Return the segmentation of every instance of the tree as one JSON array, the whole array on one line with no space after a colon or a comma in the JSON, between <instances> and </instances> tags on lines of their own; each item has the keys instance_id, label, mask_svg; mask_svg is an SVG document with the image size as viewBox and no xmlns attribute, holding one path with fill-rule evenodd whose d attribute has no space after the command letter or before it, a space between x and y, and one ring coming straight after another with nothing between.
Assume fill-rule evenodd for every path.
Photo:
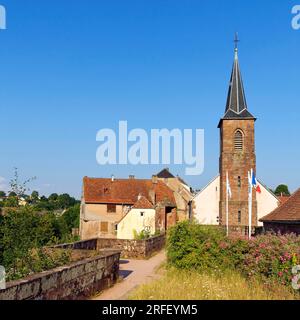
<instances>
[{"instance_id":1,"label":"tree","mask_svg":"<svg viewBox=\"0 0 300 320\"><path fill-rule=\"evenodd\" d=\"M31 198L35 200L38 200L39 199L39 195L38 191L33 191L31 194Z\"/></svg>"},{"instance_id":2,"label":"tree","mask_svg":"<svg viewBox=\"0 0 300 320\"><path fill-rule=\"evenodd\" d=\"M0 198L5 198L6 196L6 192L2 191L0 191Z\"/></svg>"},{"instance_id":3,"label":"tree","mask_svg":"<svg viewBox=\"0 0 300 320\"><path fill-rule=\"evenodd\" d=\"M56 193L54 193L52 194L48 197L49 202L50 201L56 201L58 198L58 194Z\"/></svg>"},{"instance_id":4,"label":"tree","mask_svg":"<svg viewBox=\"0 0 300 320\"><path fill-rule=\"evenodd\" d=\"M48 202L48 200L46 196L43 196L39 199L43 202Z\"/></svg>"},{"instance_id":5,"label":"tree","mask_svg":"<svg viewBox=\"0 0 300 320\"><path fill-rule=\"evenodd\" d=\"M47 256L38 261L34 261L35 257L34 252L38 252L43 247L63 240L68 239L68 235L67 226L52 213L48 213L43 215L34 211L33 207L24 207L20 209L8 210L5 216L0 216L0 264L4 266L7 271L7 275L9 279L17 279L32 272L40 272L51 262Z\"/></svg>"},{"instance_id":6,"label":"tree","mask_svg":"<svg viewBox=\"0 0 300 320\"><path fill-rule=\"evenodd\" d=\"M68 228L68 231L71 232L73 228L79 228L80 212L80 204L76 204L72 207L71 207L68 209L66 211L62 216L62 218L65 222Z\"/></svg>"},{"instance_id":7,"label":"tree","mask_svg":"<svg viewBox=\"0 0 300 320\"><path fill-rule=\"evenodd\" d=\"M15 193L17 198L23 197L21 196L25 194L26 194L27 191L29 191L28 184L32 181L36 179L36 177L33 177L26 180L22 182L23 181L20 181L18 170L17 168L14 168L14 178L10 181L10 185L11 191Z\"/></svg>"},{"instance_id":8,"label":"tree","mask_svg":"<svg viewBox=\"0 0 300 320\"><path fill-rule=\"evenodd\" d=\"M57 201L58 199L58 201L60 208L61 208L65 209L70 207L74 205L75 205L76 201L72 196L71 198L69 194L61 194L63 195L59 195Z\"/></svg>"},{"instance_id":9,"label":"tree","mask_svg":"<svg viewBox=\"0 0 300 320\"><path fill-rule=\"evenodd\" d=\"M286 196L290 196L290 193L287 185L282 184L280 185L276 188L275 193L278 196L282 196L280 195Z\"/></svg>"},{"instance_id":10,"label":"tree","mask_svg":"<svg viewBox=\"0 0 300 320\"><path fill-rule=\"evenodd\" d=\"M13 208L15 208L19 206L19 202L17 197L15 196L11 196L7 198L4 203L4 207Z\"/></svg>"}]
</instances>

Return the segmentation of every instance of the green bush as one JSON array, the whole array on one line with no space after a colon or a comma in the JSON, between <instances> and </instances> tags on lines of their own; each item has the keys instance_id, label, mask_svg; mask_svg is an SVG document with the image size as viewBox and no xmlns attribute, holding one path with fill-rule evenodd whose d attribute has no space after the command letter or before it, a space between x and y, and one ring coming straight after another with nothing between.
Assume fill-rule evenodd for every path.
<instances>
[{"instance_id":1,"label":"green bush","mask_svg":"<svg viewBox=\"0 0 300 320\"><path fill-rule=\"evenodd\" d=\"M46 267L48 259L43 253L41 248L45 246L65 242L72 242L74 237L71 235L70 230L72 226L68 226L71 220L71 217L75 217L76 213L76 208L72 213L65 216L57 216L51 212L43 214L38 213L30 206L16 209L7 210L4 216L0 216L0 265L4 266L13 280L35 270L39 270L38 264ZM33 250L39 251L38 259L33 259L32 254ZM57 257L59 262L61 258Z\"/></svg>"},{"instance_id":2,"label":"green bush","mask_svg":"<svg viewBox=\"0 0 300 320\"><path fill-rule=\"evenodd\" d=\"M149 239L151 237L151 233L149 231L143 230L139 233L134 229L133 232L135 241L136 240L142 240Z\"/></svg>"},{"instance_id":3,"label":"green bush","mask_svg":"<svg viewBox=\"0 0 300 320\"><path fill-rule=\"evenodd\" d=\"M198 225L194 223L191 223L186 221L178 224L169 230L167 241L167 255L169 263L177 268L190 269L212 270L232 267L235 265L233 257L227 254L225 249L226 245L222 250L222 244L225 238L225 234L223 229L218 227Z\"/></svg>"},{"instance_id":4,"label":"green bush","mask_svg":"<svg viewBox=\"0 0 300 320\"><path fill-rule=\"evenodd\" d=\"M291 271L293 267L300 264L300 238L292 234L288 235L284 235L266 234L267 235L262 235L255 238L249 242L249 250L245 255L243 261L239 266L239 268L244 275L250 277L258 277L262 280L267 283L276 281L278 283L291 286L292 275Z\"/></svg>"},{"instance_id":5,"label":"green bush","mask_svg":"<svg viewBox=\"0 0 300 320\"><path fill-rule=\"evenodd\" d=\"M292 272L292 267L300 264L300 237L293 235L282 235L268 234L258 236L250 240L240 237L227 237L223 229L219 227L198 225L194 223L186 222L182 222L171 228L168 234L167 245L167 255L169 264L181 269L196 269L200 271L223 271L227 269L239 271L243 275L248 278L258 278L265 283L275 283L287 285L291 286Z\"/></svg>"},{"instance_id":6,"label":"green bush","mask_svg":"<svg viewBox=\"0 0 300 320\"><path fill-rule=\"evenodd\" d=\"M8 269L7 276L7 281L17 280L21 278L25 277L31 274L37 273L55 268L66 264L71 261L71 252L68 250L58 250L50 251L49 249L41 248L37 248L30 251L22 257L15 260L14 266Z\"/></svg>"}]
</instances>

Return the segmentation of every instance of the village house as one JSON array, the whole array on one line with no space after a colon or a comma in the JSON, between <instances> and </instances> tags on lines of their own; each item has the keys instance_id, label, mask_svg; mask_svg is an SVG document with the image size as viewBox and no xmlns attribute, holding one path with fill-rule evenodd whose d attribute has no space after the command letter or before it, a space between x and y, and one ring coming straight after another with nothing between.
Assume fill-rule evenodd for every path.
<instances>
[{"instance_id":1,"label":"village house","mask_svg":"<svg viewBox=\"0 0 300 320\"><path fill-rule=\"evenodd\" d=\"M149 233L147 234L153 235L157 232L156 225L156 211L154 206L147 198L143 196L139 196L137 202L133 205L131 209L123 218L117 225L117 239L134 239L134 237L142 232Z\"/></svg>"},{"instance_id":2,"label":"village house","mask_svg":"<svg viewBox=\"0 0 300 320\"><path fill-rule=\"evenodd\" d=\"M282 234L289 233L294 233L300 235L300 188L297 191L277 208L269 214L259 220L263 223L265 231L271 231Z\"/></svg>"},{"instance_id":3,"label":"village house","mask_svg":"<svg viewBox=\"0 0 300 320\"><path fill-rule=\"evenodd\" d=\"M193 207L192 202L193 196L192 189L183 179L178 176L174 176L169 170L168 168L165 168L155 176L158 180L164 182L174 193L175 201L176 199L178 221L183 221L192 218L192 211Z\"/></svg>"},{"instance_id":4,"label":"village house","mask_svg":"<svg viewBox=\"0 0 300 320\"><path fill-rule=\"evenodd\" d=\"M153 234L157 231L165 232L170 226L175 225L178 219L177 214L177 206L173 190L155 176L151 179L136 179L132 175L127 179L116 179L114 176L110 179L104 178L91 178L85 177L83 180L83 185L80 218L80 236L82 240L93 238L121 238L132 239L136 233L143 231L147 231Z\"/></svg>"}]
</instances>

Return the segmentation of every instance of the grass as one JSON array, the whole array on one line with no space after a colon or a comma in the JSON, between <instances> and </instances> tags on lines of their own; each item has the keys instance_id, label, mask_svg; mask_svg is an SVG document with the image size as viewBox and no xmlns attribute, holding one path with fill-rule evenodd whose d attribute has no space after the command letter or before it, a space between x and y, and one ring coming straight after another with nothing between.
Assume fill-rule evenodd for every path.
<instances>
[{"instance_id":1,"label":"grass","mask_svg":"<svg viewBox=\"0 0 300 320\"><path fill-rule=\"evenodd\" d=\"M248 281L236 272L230 271L225 272L222 276L214 274L201 274L194 271L177 270L173 268L167 269L167 271L164 266L159 272L161 273L161 278L150 283L141 286L134 291L129 297L130 300L294 300L298 298L295 292L290 288L279 286L267 286L257 281Z\"/></svg>"}]
</instances>

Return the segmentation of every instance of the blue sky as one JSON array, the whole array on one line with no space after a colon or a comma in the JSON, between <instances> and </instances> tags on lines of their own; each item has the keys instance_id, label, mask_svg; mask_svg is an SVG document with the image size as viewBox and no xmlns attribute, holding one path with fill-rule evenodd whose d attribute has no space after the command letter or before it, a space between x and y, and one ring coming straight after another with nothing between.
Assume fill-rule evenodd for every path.
<instances>
[{"instance_id":1,"label":"blue sky","mask_svg":"<svg viewBox=\"0 0 300 320\"><path fill-rule=\"evenodd\" d=\"M136 0L86 1L50 0L1 0L7 11L7 30L0 32L0 111L1 117L0 134L0 187L4 188L13 173L13 167L18 167L23 178L34 176L39 178L30 186L47 195L53 192L67 192L76 196L80 196L82 176L108 176L125 177L132 173L141 178L148 177L159 170L162 166L99 166L94 158L99 144L94 137L100 128L116 128L119 120L127 120L130 128L183 128L205 128L205 170L201 176L184 177L184 166L169 166L172 171L181 175L195 188L200 188L218 173L219 143L218 121L224 112L229 79L233 60L233 35L237 30L240 36L239 55L249 110L257 117L256 130L257 176L268 186L274 187L281 183L287 183L292 191L300 186L299 157L300 90L299 71L300 31L291 29L292 5L300 4L300 0L245 1L223 0L216 1Z\"/></svg>"}]
</instances>

